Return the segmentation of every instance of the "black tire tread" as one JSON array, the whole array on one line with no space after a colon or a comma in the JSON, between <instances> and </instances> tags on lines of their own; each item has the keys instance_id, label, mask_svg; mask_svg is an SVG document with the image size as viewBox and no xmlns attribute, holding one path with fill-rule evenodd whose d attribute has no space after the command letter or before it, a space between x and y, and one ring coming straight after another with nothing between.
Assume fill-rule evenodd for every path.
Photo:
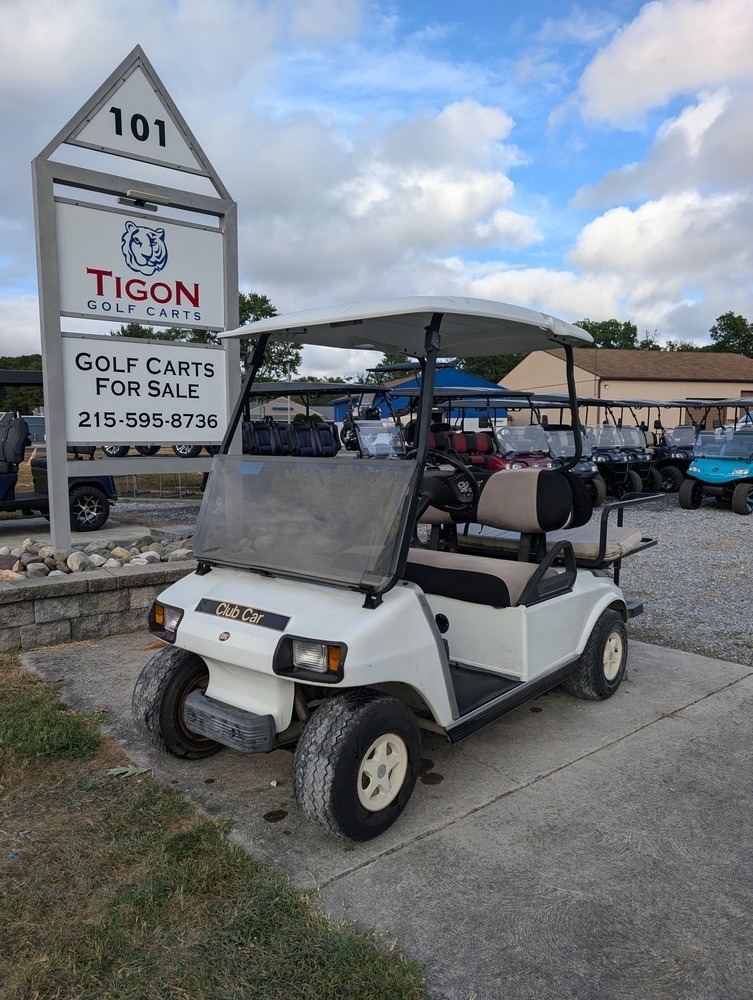
<instances>
[{"instance_id":1,"label":"black tire tread","mask_svg":"<svg viewBox=\"0 0 753 1000\"><path fill-rule=\"evenodd\" d=\"M296 801L308 819L327 833L340 839L352 839L341 827L333 811L332 795L340 749L351 730L370 714L379 702L392 706L400 706L406 713L411 714L398 700L391 696L368 688L358 688L349 690L326 701L318 707L308 721L295 749L293 790Z\"/></svg>"},{"instance_id":2,"label":"black tire tread","mask_svg":"<svg viewBox=\"0 0 753 1000\"><path fill-rule=\"evenodd\" d=\"M598 473L590 482L592 494L593 508L600 507L605 502L607 495L607 487L604 478Z\"/></svg>"},{"instance_id":3,"label":"black tire tread","mask_svg":"<svg viewBox=\"0 0 753 1000\"><path fill-rule=\"evenodd\" d=\"M693 510L699 508L703 494L703 489L698 480L686 478L681 485L679 491L679 500L680 506L684 509Z\"/></svg>"},{"instance_id":4,"label":"black tire tread","mask_svg":"<svg viewBox=\"0 0 753 1000\"><path fill-rule=\"evenodd\" d=\"M750 493L753 488L753 484L745 482L736 483L732 496L732 510L737 514L745 516L750 515L751 511L748 506L748 498Z\"/></svg>"},{"instance_id":5,"label":"black tire tread","mask_svg":"<svg viewBox=\"0 0 753 1000\"><path fill-rule=\"evenodd\" d=\"M619 685L622 677L613 690L608 693L599 690L597 679L601 668L603 638L610 633L615 625L619 625L623 640L625 661L627 657L627 631L621 615L613 609L608 608L600 616L590 635L579 661L578 669L561 684L563 689L578 698L586 700L604 700L612 695Z\"/></svg>"},{"instance_id":6,"label":"black tire tread","mask_svg":"<svg viewBox=\"0 0 753 1000\"><path fill-rule=\"evenodd\" d=\"M683 473L681 469L672 465L666 465L659 471L662 478L662 488L664 492L673 493L678 493L684 479Z\"/></svg>"},{"instance_id":7,"label":"black tire tread","mask_svg":"<svg viewBox=\"0 0 753 1000\"><path fill-rule=\"evenodd\" d=\"M132 695L132 715L137 728L157 747L170 755L184 759L200 759L212 755L222 749L222 745L207 739L201 752L191 751L165 733L162 725L161 710L170 687L179 673L194 666L198 657L189 651L170 646L161 649L146 663L138 677Z\"/></svg>"},{"instance_id":8,"label":"black tire tread","mask_svg":"<svg viewBox=\"0 0 753 1000\"><path fill-rule=\"evenodd\" d=\"M69 492L70 524L73 530L84 531L90 531L97 530L105 524L109 516L109 500L103 491L97 488L80 484L71 488ZM94 521L82 523L74 516L73 507L78 498L96 496L97 502L101 504L101 510L99 515Z\"/></svg>"}]
</instances>

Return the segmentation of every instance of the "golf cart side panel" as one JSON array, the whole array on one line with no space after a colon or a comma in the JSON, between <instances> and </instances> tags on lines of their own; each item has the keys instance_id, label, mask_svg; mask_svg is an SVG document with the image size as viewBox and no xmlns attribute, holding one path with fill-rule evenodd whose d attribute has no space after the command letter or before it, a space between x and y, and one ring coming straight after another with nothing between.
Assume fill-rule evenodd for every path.
<instances>
[{"instance_id":1,"label":"golf cart side panel","mask_svg":"<svg viewBox=\"0 0 753 1000\"><path fill-rule=\"evenodd\" d=\"M346 645L344 687L365 687L390 683L408 684L422 696L440 726L452 721L454 705L442 662L441 645L434 622L427 614L420 590L412 585L399 585L386 593L377 608L365 608L362 592L278 577L214 568L209 574L183 577L159 596L162 603L188 609L180 624L176 644L202 657L208 665L210 677L207 696L260 715L273 715L278 732L287 728L291 719L294 691L294 680L274 674L274 654L283 635ZM201 600L264 610L289 619L282 630L252 625L239 620L196 610ZM328 683L321 686L335 690L336 685ZM316 686L316 681L308 679L305 684Z\"/></svg>"},{"instance_id":2,"label":"golf cart side panel","mask_svg":"<svg viewBox=\"0 0 753 1000\"><path fill-rule=\"evenodd\" d=\"M580 573L571 592L529 607L496 608L477 605L443 596L428 595L429 604L434 614L443 614L450 624L444 637L448 641L451 661L493 672L524 682L531 681L571 661L582 653L595 622L607 607L619 607L624 618L624 599L609 577L586 573Z\"/></svg>"}]
</instances>

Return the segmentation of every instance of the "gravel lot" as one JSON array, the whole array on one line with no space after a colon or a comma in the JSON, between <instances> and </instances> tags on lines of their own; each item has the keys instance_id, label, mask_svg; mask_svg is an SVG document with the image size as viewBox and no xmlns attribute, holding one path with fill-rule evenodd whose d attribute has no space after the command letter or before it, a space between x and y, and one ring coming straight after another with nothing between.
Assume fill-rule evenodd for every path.
<instances>
[{"instance_id":1,"label":"gravel lot","mask_svg":"<svg viewBox=\"0 0 753 1000\"><path fill-rule=\"evenodd\" d=\"M753 588L750 570L753 553L753 518L735 514L707 499L698 510L688 511L681 508L675 493L656 501L625 511L625 523L639 526L644 534L657 539L657 546L624 560L620 584L627 595L643 599L645 612L630 623L630 635L638 640L753 666Z\"/></svg>"},{"instance_id":2,"label":"gravel lot","mask_svg":"<svg viewBox=\"0 0 753 1000\"><path fill-rule=\"evenodd\" d=\"M630 635L638 640L753 666L753 584L750 569L753 553L753 517L739 516L707 499L696 512L681 509L676 493L626 511L624 523L639 526L644 534L657 539L657 545L623 561L621 584L627 595L643 599L645 613L630 622ZM146 523L155 527L194 525L199 505L197 501L171 501L118 503L114 517L123 522ZM594 522L601 516L597 510Z\"/></svg>"}]
</instances>

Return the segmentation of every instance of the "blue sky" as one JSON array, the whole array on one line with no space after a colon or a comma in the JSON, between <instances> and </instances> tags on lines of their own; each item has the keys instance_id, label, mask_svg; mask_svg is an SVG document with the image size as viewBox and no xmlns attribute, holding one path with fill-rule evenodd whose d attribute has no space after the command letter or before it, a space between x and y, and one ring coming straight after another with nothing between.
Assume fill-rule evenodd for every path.
<instances>
[{"instance_id":1,"label":"blue sky","mask_svg":"<svg viewBox=\"0 0 753 1000\"><path fill-rule=\"evenodd\" d=\"M729 309L752 318L753 129L749 126L753 77L753 9L748 0L674 0L590 2L366 2L359 0L111 0L4 0L0 5L0 118L7 141L0 144L0 353L19 354L40 349L29 163L137 43L145 52L238 204L240 288L268 294L279 310L403 294L468 294L538 308L574 321L581 318L630 320L659 339L708 341L709 326ZM324 357L308 356L308 373L323 373Z\"/></svg>"}]
</instances>

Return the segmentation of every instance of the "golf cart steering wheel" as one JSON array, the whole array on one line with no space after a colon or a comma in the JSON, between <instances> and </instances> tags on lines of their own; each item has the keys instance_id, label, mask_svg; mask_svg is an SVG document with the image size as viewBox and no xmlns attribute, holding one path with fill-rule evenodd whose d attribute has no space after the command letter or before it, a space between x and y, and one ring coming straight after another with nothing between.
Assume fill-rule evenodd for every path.
<instances>
[{"instance_id":1,"label":"golf cart steering wheel","mask_svg":"<svg viewBox=\"0 0 753 1000\"><path fill-rule=\"evenodd\" d=\"M453 514L461 514L470 513L477 505L480 494L479 484L469 467L454 455L434 449L429 449L427 453L427 461L435 465L445 464L453 466L453 471L430 479L428 483L425 475L421 487L422 497L428 497L431 505L442 511ZM418 450L414 448L403 456L407 459L415 458Z\"/></svg>"}]
</instances>

